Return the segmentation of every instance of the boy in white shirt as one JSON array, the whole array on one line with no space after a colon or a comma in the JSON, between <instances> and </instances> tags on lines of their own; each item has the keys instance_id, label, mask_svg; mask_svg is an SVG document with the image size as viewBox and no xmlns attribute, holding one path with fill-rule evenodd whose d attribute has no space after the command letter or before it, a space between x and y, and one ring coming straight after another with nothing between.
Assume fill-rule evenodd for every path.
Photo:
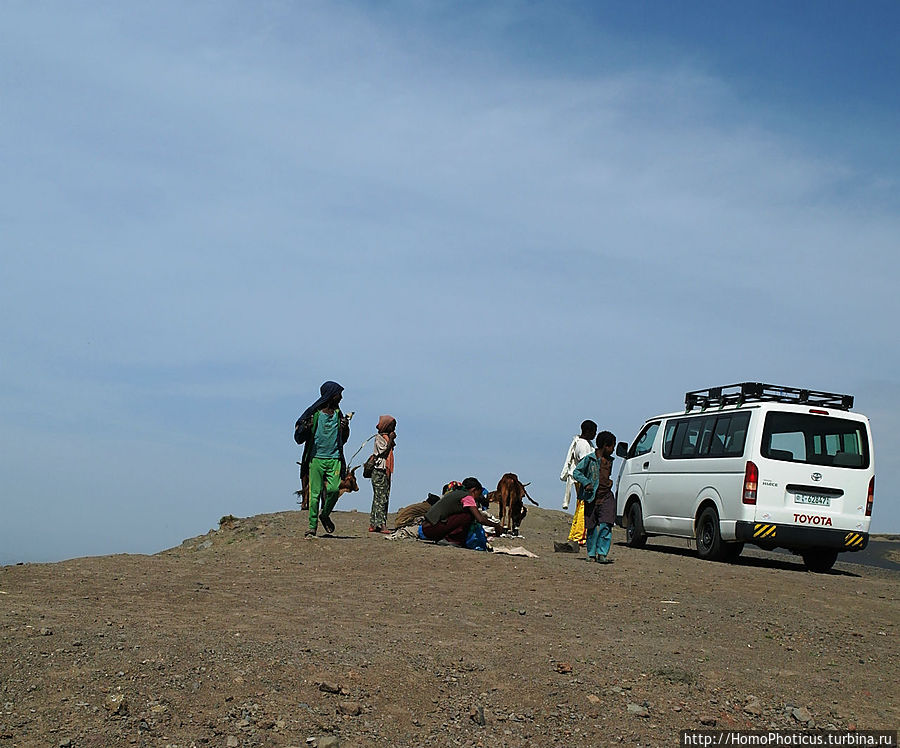
<instances>
[{"instance_id":1,"label":"boy in white shirt","mask_svg":"<svg viewBox=\"0 0 900 748\"><path fill-rule=\"evenodd\" d=\"M562 508L566 511L569 507L571 494L575 484L572 472L581 459L594 450L592 440L596 437L598 426L593 420L585 420L581 425L581 434L573 438L560 476L561 480L566 482L566 486ZM583 502L576 499L576 508L568 540L583 545L585 541L584 524L584 509Z\"/></svg>"}]
</instances>

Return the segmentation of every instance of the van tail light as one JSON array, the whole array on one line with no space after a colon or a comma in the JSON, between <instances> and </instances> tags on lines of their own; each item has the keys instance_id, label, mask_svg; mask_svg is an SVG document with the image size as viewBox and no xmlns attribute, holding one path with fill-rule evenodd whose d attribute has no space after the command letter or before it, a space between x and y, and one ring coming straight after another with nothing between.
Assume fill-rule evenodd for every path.
<instances>
[{"instance_id":1,"label":"van tail light","mask_svg":"<svg viewBox=\"0 0 900 748\"><path fill-rule=\"evenodd\" d=\"M865 515L870 518L872 512L874 497L874 491L875 477L873 476L870 481L868 489L867 501L866 506Z\"/></svg>"},{"instance_id":2,"label":"van tail light","mask_svg":"<svg viewBox=\"0 0 900 748\"><path fill-rule=\"evenodd\" d=\"M742 500L744 504L756 505L757 501L758 475L758 468L751 460L746 463Z\"/></svg>"}]
</instances>

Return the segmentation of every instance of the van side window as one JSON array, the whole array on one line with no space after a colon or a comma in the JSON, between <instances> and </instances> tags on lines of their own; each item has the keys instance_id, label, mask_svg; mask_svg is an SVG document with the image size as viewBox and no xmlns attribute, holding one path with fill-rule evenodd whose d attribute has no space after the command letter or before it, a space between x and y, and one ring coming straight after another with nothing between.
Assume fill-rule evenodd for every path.
<instances>
[{"instance_id":1,"label":"van side window","mask_svg":"<svg viewBox=\"0 0 900 748\"><path fill-rule=\"evenodd\" d=\"M747 431L750 419L750 413L746 412L742 413L735 413L732 418L726 435L725 448L722 456L727 457L741 457L744 453Z\"/></svg>"},{"instance_id":2,"label":"van side window","mask_svg":"<svg viewBox=\"0 0 900 748\"><path fill-rule=\"evenodd\" d=\"M666 458L670 457L672 445L677 423L676 421L672 420L667 422L664 436L663 455Z\"/></svg>"},{"instance_id":3,"label":"van side window","mask_svg":"<svg viewBox=\"0 0 900 748\"><path fill-rule=\"evenodd\" d=\"M668 459L684 459L706 457L734 457L743 455L750 415L746 412L740 413L711 414L671 421L667 424L664 457Z\"/></svg>"},{"instance_id":4,"label":"van side window","mask_svg":"<svg viewBox=\"0 0 900 748\"><path fill-rule=\"evenodd\" d=\"M647 424L642 431L631 448L627 456L629 458L642 455L650 452L660 425L658 422Z\"/></svg>"},{"instance_id":5,"label":"van side window","mask_svg":"<svg viewBox=\"0 0 900 748\"><path fill-rule=\"evenodd\" d=\"M712 439L708 453L710 457L718 457L724 454L729 428L732 420L730 416L720 416L716 421L715 429L713 434Z\"/></svg>"}]
</instances>

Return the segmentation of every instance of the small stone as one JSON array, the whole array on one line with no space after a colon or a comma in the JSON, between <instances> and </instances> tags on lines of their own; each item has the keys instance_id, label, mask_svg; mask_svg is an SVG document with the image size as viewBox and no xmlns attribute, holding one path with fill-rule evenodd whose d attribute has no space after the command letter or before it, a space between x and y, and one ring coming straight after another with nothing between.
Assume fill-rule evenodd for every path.
<instances>
[{"instance_id":1,"label":"small stone","mask_svg":"<svg viewBox=\"0 0 900 748\"><path fill-rule=\"evenodd\" d=\"M744 707L743 710L746 713L752 716L760 716L762 713L762 709L759 700L755 698L751 698Z\"/></svg>"},{"instance_id":2,"label":"small stone","mask_svg":"<svg viewBox=\"0 0 900 748\"><path fill-rule=\"evenodd\" d=\"M338 707L339 713L350 716L358 716L362 710L361 705L357 702L344 701L339 703Z\"/></svg>"},{"instance_id":3,"label":"small stone","mask_svg":"<svg viewBox=\"0 0 900 748\"><path fill-rule=\"evenodd\" d=\"M322 736L317 739L317 748L339 748L340 744L339 740L336 736L330 735Z\"/></svg>"},{"instance_id":4,"label":"small stone","mask_svg":"<svg viewBox=\"0 0 900 748\"><path fill-rule=\"evenodd\" d=\"M650 714L648 709L642 705L634 703L627 703L627 711L628 713L641 718L648 718Z\"/></svg>"},{"instance_id":5,"label":"small stone","mask_svg":"<svg viewBox=\"0 0 900 748\"><path fill-rule=\"evenodd\" d=\"M527 611L524 609L520 609L518 612L519 615L523 616L527 614Z\"/></svg>"},{"instance_id":6,"label":"small stone","mask_svg":"<svg viewBox=\"0 0 900 748\"><path fill-rule=\"evenodd\" d=\"M115 693L108 696L105 703L107 710L114 714L123 714L127 713L127 702L123 693Z\"/></svg>"},{"instance_id":7,"label":"small stone","mask_svg":"<svg viewBox=\"0 0 900 748\"><path fill-rule=\"evenodd\" d=\"M486 722L484 714L484 710L482 706L473 706L469 714L470 719L478 725L484 726Z\"/></svg>"},{"instance_id":8,"label":"small stone","mask_svg":"<svg viewBox=\"0 0 900 748\"><path fill-rule=\"evenodd\" d=\"M70 748L73 744L71 738L62 738L58 744L59 748Z\"/></svg>"},{"instance_id":9,"label":"small stone","mask_svg":"<svg viewBox=\"0 0 900 748\"><path fill-rule=\"evenodd\" d=\"M806 708L801 707L791 709L791 715L795 720L804 724L810 723L813 719L811 714Z\"/></svg>"},{"instance_id":10,"label":"small stone","mask_svg":"<svg viewBox=\"0 0 900 748\"><path fill-rule=\"evenodd\" d=\"M226 748L238 748L239 744L239 741L237 737L233 735L229 735L226 739Z\"/></svg>"},{"instance_id":11,"label":"small stone","mask_svg":"<svg viewBox=\"0 0 900 748\"><path fill-rule=\"evenodd\" d=\"M162 714L167 711L167 707L161 704L157 704L150 707L151 713L156 714Z\"/></svg>"},{"instance_id":12,"label":"small stone","mask_svg":"<svg viewBox=\"0 0 900 748\"><path fill-rule=\"evenodd\" d=\"M341 691L341 687L337 684L333 682L327 681L323 681L318 684L319 690L325 692L335 694L339 694Z\"/></svg>"},{"instance_id":13,"label":"small stone","mask_svg":"<svg viewBox=\"0 0 900 748\"><path fill-rule=\"evenodd\" d=\"M53 633L51 629L45 627L41 627L38 633L42 636L49 636Z\"/></svg>"},{"instance_id":14,"label":"small stone","mask_svg":"<svg viewBox=\"0 0 900 748\"><path fill-rule=\"evenodd\" d=\"M572 668L571 664L565 662L561 662L556 664L556 672L563 674L569 674L572 672Z\"/></svg>"},{"instance_id":15,"label":"small stone","mask_svg":"<svg viewBox=\"0 0 900 748\"><path fill-rule=\"evenodd\" d=\"M202 543L198 546L197 545L198 550L205 550L211 548L213 544L212 540L208 539Z\"/></svg>"},{"instance_id":16,"label":"small stone","mask_svg":"<svg viewBox=\"0 0 900 748\"><path fill-rule=\"evenodd\" d=\"M716 726L717 722L717 718L713 716L709 715L701 715L700 718L700 724L707 726Z\"/></svg>"},{"instance_id":17,"label":"small stone","mask_svg":"<svg viewBox=\"0 0 900 748\"><path fill-rule=\"evenodd\" d=\"M591 693L587 695L587 699L589 703L594 704L598 704L602 701L601 700L596 694Z\"/></svg>"}]
</instances>

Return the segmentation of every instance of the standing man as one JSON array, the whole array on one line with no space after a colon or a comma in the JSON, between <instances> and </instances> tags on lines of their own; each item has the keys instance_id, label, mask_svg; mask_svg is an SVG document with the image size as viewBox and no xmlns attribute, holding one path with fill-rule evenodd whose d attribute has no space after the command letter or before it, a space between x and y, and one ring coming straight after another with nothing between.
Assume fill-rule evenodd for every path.
<instances>
[{"instance_id":1,"label":"standing man","mask_svg":"<svg viewBox=\"0 0 900 748\"><path fill-rule=\"evenodd\" d=\"M564 499L562 509L568 510L572 490L575 485L573 472L578 463L587 455L593 451L592 441L597 433L597 424L591 420L585 420L581 425L581 434L573 438L560 477L566 484ZM585 541L584 522L584 503L576 497L576 508L569 534L568 540L584 546Z\"/></svg>"},{"instance_id":2,"label":"standing man","mask_svg":"<svg viewBox=\"0 0 900 748\"><path fill-rule=\"evenodd\" d=\"M608 431L603 431L597 437L595 452L588 455L580 461L573 472L574 477L579 485L579 494L584 503L587 560L606 564L613 562L607 557L611 546L612 525L615 520L616 502L612 491L613 481L611 476L616 440L614 435Z\"/></svg>"},{"instance_id":3,"label":"standing man","mask_svg":"<svg viewBox=\"0 0 900 748\"><path fill-rule=\"evenodd\" d=\"M334 533L335 527L329 517L338 499L340 482L346 473L346 463L342 447L350 437L349 418L341 413L339 406L344 388L336 382L326 381L320 388L321 397L305 411L295 425L295 441L299 444L305 444L301 464L301 475L307 475L309 490L309 522L305 537L315 537L320 519L327 534ZM320 512L320 497L323 505Z\"/></svg>"}]
</instances>

